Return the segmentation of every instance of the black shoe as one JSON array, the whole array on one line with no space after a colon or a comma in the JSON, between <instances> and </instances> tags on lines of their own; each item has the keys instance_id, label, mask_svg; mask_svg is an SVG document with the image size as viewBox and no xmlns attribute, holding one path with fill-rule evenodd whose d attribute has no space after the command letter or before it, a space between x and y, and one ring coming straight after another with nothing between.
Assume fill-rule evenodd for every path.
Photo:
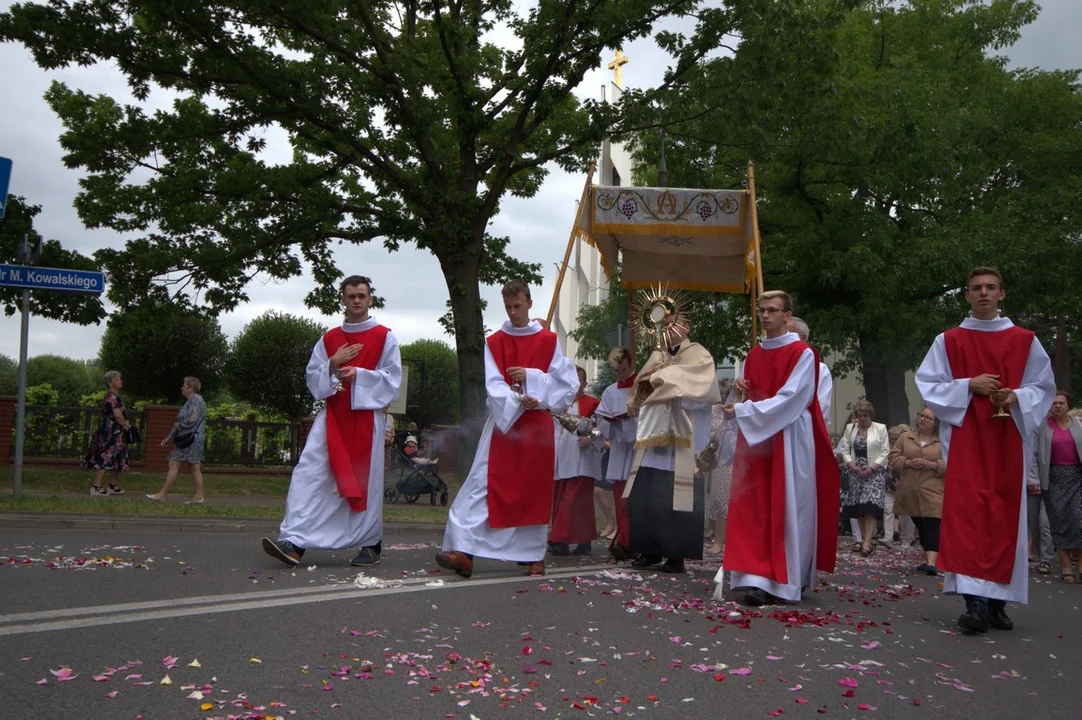
<instances>
[{"instance_id":1,"label":"black shoe","mask_svg":"<svg viewBox=\"0 0 1082 720\"><path fill-rule=\"evenodd\" d=\"M380 561L380 553L370 547L366 547L361 549L356 557L349 563L354 567L365 567L377 565Z\"/></svg>"},{"instance_id":2,"label":"black shoe","mask_svg":"<svg viewBox=\"0 0 1082 720\"><path fill-rule=\"evenodd\" d=\"M630 563L633 568L646 568L658 564L662 562L662 557L658 556L650 556L641 554Z\"/></svg>"},{"instance_id":3,"label":"black shoe","mask_svg":"<svg viewBox=\"0 0 1082 720\"><path fill-rule=\"evenodd\" d=\"M565 543L548 543L548 552L553 555L558 556L569 556L571 553L570 546Z\"/></svg>"},{"instance_id":4,"label":"black shoe","mask_svg":"<svg viewBox=\"0 0 1082 720\"><path fill-rule=\"evenodd\" d=\"M291 567L298 566L304 553L304 549L294 546L290 541L277 541L264 537L262 540L262 546L265 552L272 557L281 561Z\"/></svg>"},{"instance_id":5,"label":"black shoe","mask_svg":"<svg viewBox=\"0 0 1082 720\"><path fill-rule=\"evenodd\" d=\"M934 577L938 576L938 568L934 565L925 565L925 571L927 575Z\"/></svg>"},{"instance_id":6,"label":"black shoe","mask_svg":"<svg viewBox=\"0 0 1082 720\"><path fill-rule=\"evenodd\" d=\"M684 573L685 569L684 558L679 558L677 559L668 559L659 569L664 572L671 573Z\"/></svg>"},{"instance_id":7,"label":"black shoe","mask_svg":"<svg viewBox=\"0 0 1082 720\"><path fill-rule=\"evenodd\" d=\"M754 607L757 607L774 603L776 599L774 596L758 588L753 588L745 592L742 600L743 604Z\"/></svg>"},{"instance_id":8,"label":"black shoe","mask_svg":"<svg viewBox=\"0 0 1082 720\"><path fill-rule=\"evenodd\" d=\"M572 552L574 554L580 555L584 555L588 554L592 551L592 547L591 543L581 543L574 548Z\"/></svg>"},{"instance_id":9,"label":"black shoe","mask_svg":"<svg viewBox=\"0 0 1082 720\"><path fill-rule=\"evenodd\" d=\"M610 546L609 551L616 563L624 562L630 559L630 555L626 549L614 543Z\"/></svg>"},{"instance_id":10,"label":"black shoe","mask_svg":"<svg viewBox=\"0 0 1082 720\"><path fill-rule=\"evenodd\" d=\"M1013 630L1014 624L1005 612L1005 601L988 600L988 627L1001 630Z\"/></svg>"},{"instance_id":11,"label":"black shoe","mask_svg":"<svg viewBox=\"0 0 1082 720\"><path fill-rule=\"evenodd\" d=\"M982 633L987 632L989 625L989 616L987 602L984 598L973 596L966 596L966 612L961 615L958 620L958 624L962 629L972 633Z\"/></svg>"}]
</instances>

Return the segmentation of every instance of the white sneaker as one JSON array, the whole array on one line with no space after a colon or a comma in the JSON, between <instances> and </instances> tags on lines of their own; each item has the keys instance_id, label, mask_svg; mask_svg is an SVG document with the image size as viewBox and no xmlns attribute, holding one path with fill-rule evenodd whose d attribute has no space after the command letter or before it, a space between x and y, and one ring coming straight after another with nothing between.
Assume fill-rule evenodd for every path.
<instances>
[{"instance_id":1,"label":"white sneaker","mask_svg":"<svg viewBox=\"0 0 1082 720\"><path fill-rule=\"evenodd\" d=\"M114 495L122 495L126 494L124 490L118 487L113 484L108 484L107 494L111 496Z\"/></svg>"}]
</instances>

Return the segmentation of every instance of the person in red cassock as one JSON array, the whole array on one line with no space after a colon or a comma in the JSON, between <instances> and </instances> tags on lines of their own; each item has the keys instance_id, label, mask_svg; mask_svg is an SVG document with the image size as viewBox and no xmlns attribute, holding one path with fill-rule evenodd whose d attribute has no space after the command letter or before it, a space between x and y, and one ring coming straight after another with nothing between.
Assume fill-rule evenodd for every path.
<instances>
[{"instance_id":1,"label":"person in red cassock","mask_svg":"<svg viewBox=\"0 0 1082 720\"><path fill-rule=\"evenodd\" d=\"M727 570L732 589L744 590L743 602L754 607L779 601L799 602L802 590L813 585L816 569L832 573L835 567L839 505L839 473L817 395L819 355L786 326L792 314L791 296L781 291L767 291L757 298L757 310L765 336L749 353L735 386L748 399L722 408L726 419L735 419L738 428L723 565L716 577L715 598L721 599Z\"/></svg>"},{"instance_id":2,"label":"person in red cassock","mask_svg":"<svg viewBox=\"0 0 1082 720\"><path fill-rule=\"evenodd\" d=\"M1020 328L999 314L999 304L1005 297L1001 274L992 267L977 267L968 274L965 295L972 312L959 326L938 336L916 373L916 384L926 404L940 420L940 438L946 465L938 566L944 573L944 594L963 594L967 610L958 618L959 627L970 632L986 632L990 627L1009 631L1014 625L1005 612L1006 601L1028 602L1028 540L1026 506L1027 474L1033 458L1034 434L1047 415L1057 392L1050 361L1034 332ZM1007 412L998 417L995 401Z\"/></svg>"},{"instance_id":3,"label":"person in red cassock","mask_svg":"<svg viewBox=\"0 0 1082 720\"><path fill-rule=\"evenodd\" d=\"M592 541L598 537L594 500L594 481L601 478L601 437L579 436L554 423L556 436L556 474L555 478L552 522L549 534L549 552L554 555L585 554L590 553ZM587 380L585 369L578 367L579 389L577 398L565 412L588 419L592 417L598 408L599 400L585 393Z\"/></svg>"},{"instance_id":4,"label":"person in red cassock","mask_svg":"<svg viewBox=\"0 0 1082 720\"><path fill-rule=\"evenodd\" d=\"M385 438L386 416L383 411L398 395L402 373L399 346L393 334L368 314L372 299L370 280L360 276L349 276L341 284L341 301L347 315L343 324L326 332L314 347L306 371L307 385L314 399L327 401L324 409L317 415L292 475L278 539L262 538L263 551L290 566L298 565L306 549L340 549L361 547L351 564L362 567L378 564L381 552Z\"/></svg>"},{"instance_id":5,"label":"person in red cassock","mask_svg":"<svg viewBox=\"0 0 1082 720\"><path fill-rule=\"evenodd\" d=\"M529 288L521 279L505 284L502 294L508 318L500 329L487 338L484 350L488 414L470 472L450 509L441 552L436 555L436 564L465 578L472 576L474 555L528 565L530 575L544 575L544 558L552 508L555 467L555 439L552 416L545 410L560 412L572 404L580 386L574 364L563 355L556 336L527 315L532 305Z\"/></svg>"}]
</instances>

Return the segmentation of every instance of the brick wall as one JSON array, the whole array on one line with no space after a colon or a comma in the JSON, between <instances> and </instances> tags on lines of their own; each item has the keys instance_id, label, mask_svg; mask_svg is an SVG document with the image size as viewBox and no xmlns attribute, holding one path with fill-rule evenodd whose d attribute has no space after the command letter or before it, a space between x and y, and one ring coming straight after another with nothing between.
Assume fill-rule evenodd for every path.
<instances>
[{"instance_id":1,"label":"brick wall","mask_svg":"<svg viewBox=\"0 0 1082 720\"><path fill-rule=\"evenodd\" d=\"M146 472L165 472L168 468L168 454L172 451L173 447L171 443L163 447L159 443L166 437L174 425L179 407L166 405L148 405L145 409L144 448L144 460L142 469Z\"/></svg>"}]
</instances>

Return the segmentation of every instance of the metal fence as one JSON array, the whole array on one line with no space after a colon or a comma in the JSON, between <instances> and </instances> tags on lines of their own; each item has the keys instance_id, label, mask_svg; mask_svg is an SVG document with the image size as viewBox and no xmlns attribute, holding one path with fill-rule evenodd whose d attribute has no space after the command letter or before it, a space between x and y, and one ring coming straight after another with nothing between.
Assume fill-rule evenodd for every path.
<instances>
[{"instance_id":1,"label":"metal fence","mask_svg":"<svg viewBox=\"0 0 1082 720\"><path fill-rule=\"evenodd\" d=\"M91 439L101 420L101 408L91 408L26 405L24 455L28 457L38 457L82 459L86 454ZM127 417L130 423L140 431L140 442L127 446L132 459L142 459L145 421L142 413L128 410Z\"/></svg>"},{"instance_id":2,"label":"metal fence","mask_svg":"<svg viewBox=\"0 0 1082 720\"><path fill-rule=\"evenodd\" d=\"M301 427L299 423L258 422L251 416L246 420L228 419L207 419L207 437L203 460L205 464L224 466L237 465L262 467L295 465L299 458Z\"/></svg>"}]
</instances>

